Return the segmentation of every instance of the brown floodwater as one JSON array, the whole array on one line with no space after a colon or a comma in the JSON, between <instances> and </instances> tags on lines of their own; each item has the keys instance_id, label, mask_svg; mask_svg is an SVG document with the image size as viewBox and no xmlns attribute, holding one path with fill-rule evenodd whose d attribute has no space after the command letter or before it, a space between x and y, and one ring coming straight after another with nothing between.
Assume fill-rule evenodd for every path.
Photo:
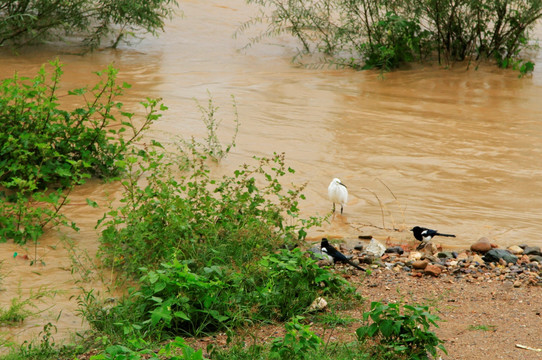
<instances>
[{"instance_id":1,"label":"brown floodwater","mask_svg":"<svg viewBox=\"0 0 542 360\"><path fill-rule=\"evenodd\" d=\"M31 77L43 63L58 56L64 64L63 90L97 82L93 72L113 64L120 70L118 78L133 85L122 101L128 109L140 109L138 102L148 97L161 97L169 109L146 136L171 145L180 137L204 137L205 131L194 99L205 105L210 93L219 108L219 118L223 119L220 131L225 142L229 140L234 130L231 95L235 96L241 124L236 147L220 165L220 172L229 172L255 155L262 156L285 151L288 165L297 170L293 180L298 183L308 182L305 201L301 203L303 215L324 215L332 209L327 197L327 186L333 177L338 177L348 186L350 197L343 216L337 215L321 228L310 231L310 239L316 240L323 235L354 239L361 234L374 234L384 238L391 235L397 241L413 241L408 229L417 224L457 235L455 239L444 238L447 247L466 247L483 235L502 246L524 243L542 246L542 73L539 64L531 77L518 79L518 73L483 64L476 70L461 63L447 70L437 66L418 66L386 74L297 66L291 62L297 44L287 36L271 39L243 50L247 37L232 38L237 26L257 11L242 1L199 0L182 2L183 15L171 20L159 38L148 37L115 50L107 49L80 56L68 47L42 46L20 50L18 56L6 51L0 52L0 78L10 77L16 71ZM86 286L104 293L108 279L83 279L71 271L73 255L65 247L69 242L92 257L97 249L98 232L93 228L105 209L89 209L84 199L91 198L103 205L120 197L120 186L94 180L77 189L64 213L79 225L82 231L49 231L36 246L19 247L9 242L0 245L2 279L0 297L2 306L7 306L12 298L45 289L52 295L36 303L41 313L16 327L3 328L4 338L18 342L36 335L49 320L58 327L57 340L68 338L68 333L85 328L76 312L79 287ZM34 266L14 253L33 257L36 251L40 263ZM535 62L542 64L542 54L535 54ZM542 35L540 26L535 35Z\"/></svg>"}]
</instances>

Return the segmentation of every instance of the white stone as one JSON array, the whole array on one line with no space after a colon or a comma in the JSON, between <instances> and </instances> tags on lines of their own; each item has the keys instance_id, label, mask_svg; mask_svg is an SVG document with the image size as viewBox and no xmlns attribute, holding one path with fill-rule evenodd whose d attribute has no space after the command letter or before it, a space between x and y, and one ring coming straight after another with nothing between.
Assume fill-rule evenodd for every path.
<instances>
[{"instance_id":1,"label":"white stone","mask_svg":"<svg viewBox=\"0 0 542 360\"><path fill-rule=\"evenodd\" d=\"M368 245L367 244L366 251L367 253L373 255L377 257L380 257L385 253L386 247L375 239L373 237Z\"/></svg>"},{"instance_id":2,"label":"white stone","mask_svg":"<svg viewBox=\"0 0 542 360\"><path fill-rule=\"evenodd\" d=\"M327 306L328 305L327 301L323 298L321 297L317 297L311 304L308 309L309 312L312 312L324 310Z\"/></svg>"}]
</instances>

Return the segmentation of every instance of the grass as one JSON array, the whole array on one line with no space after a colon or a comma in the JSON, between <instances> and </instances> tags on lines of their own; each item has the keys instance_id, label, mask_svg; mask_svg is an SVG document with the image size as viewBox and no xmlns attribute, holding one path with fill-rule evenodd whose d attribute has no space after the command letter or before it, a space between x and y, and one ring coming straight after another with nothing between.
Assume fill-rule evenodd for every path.
<instances>
[{"instance_id":1,"label":"grass","mask_svg":"<svg viewBox=\"0 0 542 360\"><path fill-rule=\"evenodd\" d=\"M485 325L481 324L483 325L469 325L468 330L473 331L490 331L494 332L497 330L497 326L495 325Z\"/></svg>"}]
</instances>

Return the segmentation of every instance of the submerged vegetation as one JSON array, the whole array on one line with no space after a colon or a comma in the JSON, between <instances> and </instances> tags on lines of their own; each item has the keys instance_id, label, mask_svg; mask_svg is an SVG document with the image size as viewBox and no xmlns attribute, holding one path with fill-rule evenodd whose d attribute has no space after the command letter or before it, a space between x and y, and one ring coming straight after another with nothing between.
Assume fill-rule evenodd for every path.
<instances>
[{"instance_id":1,"label":"submerged vegetation","mask_svg":"<svg viewBox=\"0 0 542 360\"><path fill-rule=\"evenodd\" d=\"M177 0L103 0L99 1L93 0L62 1L56 0L28 0L22 1L0 0L0 46L7 45L24 45L53 38L65 39L69 36L76 36L86 47L95 48L110 36L113 40L112 46L116 47L120 41L139 32L144 32L156 35L157 31L162 30L166 18L172 14L173 7L177 5Z\"/></svg>"},{"instance_id":2,"label":"submerged vegetation","mask_svg":"<svg viewBox=\"0 0 542 360\"><path fill-rule=\"evenodd\" d=\"M505 1L483 0L446 0L442 1L426 0L338 0L295 1L283 0L246 0L261 7L261 14L242 25L240 32L260 22L268 27L253 39L252 43L283 33L291 34L301 42L304 53L321 53L326 55L330 64L350 66L356 69L378 68L389 71L405 63L436 58L440 64L447 65L457 61L495 60L501 67L516 67L524 73L532 71L533 63L521 61L521 52L532 45L529 32L542 15L542 3L538 0L515 0Z\"/></svg>"},{"instance_id":3,"label":"submerged vegetation","mask_svg":"<svg viewBox=\"0 0 542 360\"><path fill-rule=\"evenodd\" d=\"M118 175L123 171L118 162L123 160L127 150L160 115L165 108L158 99L148 99L141 103L147 112L141 120L136 122L134 114L122 111L123 104L118 100L130 85L117 83L117 70L112 67L96 73L99 78L97 85L70 90L67 94L76 105L71 110L59 104L59 90L62 74L62 65L57 60L50 63L53 72L49 74L43 66L34 78L22 77L16 74L0 83L0 241L11 239L20 244L24 244L29 240L36 242L48 225L69 225L76 229L76 225L69 222L60 210L68 201L69 195L75 186L81 184L91 176L110 178Z\"/></svg>"}]
</instances>

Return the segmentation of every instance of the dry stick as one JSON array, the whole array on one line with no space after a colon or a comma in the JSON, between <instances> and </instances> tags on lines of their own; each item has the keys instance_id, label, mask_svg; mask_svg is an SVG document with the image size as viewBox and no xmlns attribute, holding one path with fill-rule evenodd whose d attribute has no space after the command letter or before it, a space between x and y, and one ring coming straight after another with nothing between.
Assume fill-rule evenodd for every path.
<instances>
[{"instance_id":1,"label":"dry stick","mask_svg":"<svg viewBox=\"0 0 542 360\"><path fill-rule=\"evenodd\" d=\"M518 348L534 351L538 352L542 352L542 349L536 348L534 348L527 346L519 344L514 345Z\"/></svg>"},{"instance_id":2,"label":"dry stick","mask_svg":"<svg viewBox=\"0 0 542 360\"><path fill-rule=\"evenodd\" d=\"M405 221L404 208L401 207L401 203L400 202L393 192L381 179L377 178L376 178L381 184L385 186L397 202L401 211L402 216L403 224L405 224ZM392 221L394 224L393 217L390 211L390 216L392 217Z\"/></svg>"},{"instance_id":3,"label":"dry stick","mask_svg":"<svg viewBox=\"0 0 542 360\"><path fill-rule=\"evenodd\" d=\"M376 193L371 190L367 188L363 188L361 189L366 190L368 191L374 195L378 201L380 206L382 218L383 224L383 228L385 228L384 213L383 209L383 205L381 201L377 195L376 194Z\"/></svg>"}]
</instances>

